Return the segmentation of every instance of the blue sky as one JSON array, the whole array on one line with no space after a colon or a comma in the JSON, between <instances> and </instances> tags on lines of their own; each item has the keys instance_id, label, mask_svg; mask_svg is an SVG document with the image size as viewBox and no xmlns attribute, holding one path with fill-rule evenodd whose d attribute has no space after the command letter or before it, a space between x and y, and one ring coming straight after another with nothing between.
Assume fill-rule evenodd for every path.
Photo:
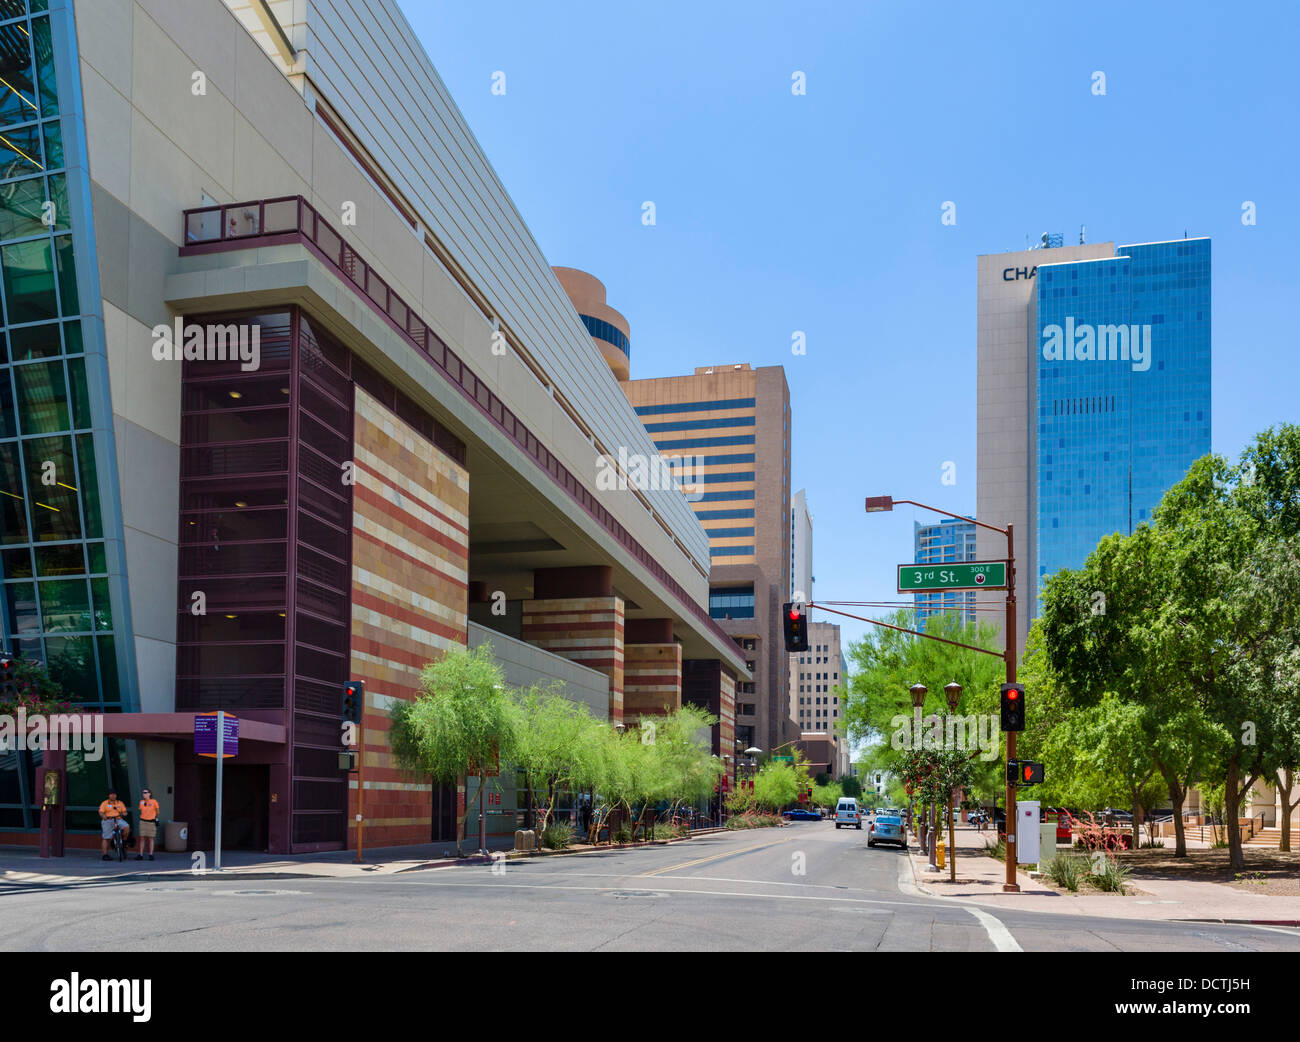
<instances>
[{"instance_id":1,"label":"blue sky","mask_svg":"<svg viewBox=\"0 0 1300 1042\"><path fill-rule=\"evenodd\" d=\"M976 256L1024 247L1044 231L1122 244L1202 235L1213 238L1213 448L1233 456L1257 430L1280 421L1300 422L1300 338L1296 335L1300 83L1293 71L1300 8L1293 4L1124 3L1051 4L773 3L456 3L400 0L405 13L549 261L596 273L631 324L633 377L685 374L704 363L785 365L794 416L792 489L806 487L813 516L817 600L895 600L894 564L911 559L913 509L864 516L862 497L885 492L969 513L975 511ZM794 330L807 333L807 355L790 353ZM794 71L806 73L807 96L790 93ZM940 224L943 202L956 203L956 225ZM1242 226L1242 203L1256 204L1257 225ZM657 206L655 227L640 222L645 200ZM943 462L956 463L956 485L941 484ZM1095 70L1106 74L1106 96L1091 93ZM490 91L497 71L505 73L505 96ZM843 619L850 640L866 626Z\"/></svg>"}]
</instances>

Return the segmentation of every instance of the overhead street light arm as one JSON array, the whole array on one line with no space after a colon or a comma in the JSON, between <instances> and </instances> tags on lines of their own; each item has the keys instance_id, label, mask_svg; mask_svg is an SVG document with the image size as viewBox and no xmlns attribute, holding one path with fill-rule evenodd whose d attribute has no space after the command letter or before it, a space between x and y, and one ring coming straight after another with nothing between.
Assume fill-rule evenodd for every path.
<instances>
[{"instance_id":1,"label":"overhead street light arm","mask_svg":"<svg viewBox=\"0 0 1300 1042\"><path fill-rule=\"evenodd\" d=\"M1007 536L1007 529L995 526L963 515L959 515L934 506L907 499L894 500L891 496L865 497L865 512L886 512L891 511L894 505L911 505L934 512L953 519L969 522L975 525Z\"/></svg>"}]
</instances>

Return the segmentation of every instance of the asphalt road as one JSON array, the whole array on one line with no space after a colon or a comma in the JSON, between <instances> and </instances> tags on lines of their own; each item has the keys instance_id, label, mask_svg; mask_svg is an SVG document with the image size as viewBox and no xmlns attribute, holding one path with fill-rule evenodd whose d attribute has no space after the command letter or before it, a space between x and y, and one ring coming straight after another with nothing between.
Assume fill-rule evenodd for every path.
<instances>
[{"instance_id":1,"label":"asphalt road","mask_svg":"<svg viewBox=\"0 0 1300 1042\"><path fill-rule=\"evenodd\" d=\"M0 950L13 951L613 950L1006 951L1300 951L1300 930L1121 920L990 909L927 897L912 890L906 855L892 848L867 849L864 833L809 821L788 827L699 837L686 844L510 862L499 872L482 864L347 880L321 878L253 880L207 875L164 880L129 880L36 889L11 888L0 894Z\"/></svg>"}]
</instances>

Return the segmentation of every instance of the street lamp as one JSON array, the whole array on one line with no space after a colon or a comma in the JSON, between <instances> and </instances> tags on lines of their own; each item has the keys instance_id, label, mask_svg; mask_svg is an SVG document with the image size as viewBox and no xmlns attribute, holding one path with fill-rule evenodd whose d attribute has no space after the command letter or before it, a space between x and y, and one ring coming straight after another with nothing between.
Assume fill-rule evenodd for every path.
<instances>
[{"instance_id":1,"label":"street lamp","mask_svg":"<svg viewBox=\"0 0 1300 1042\"><path fill-rule=\"evenodd\" d=\"M955 822L954 791L950 789L948 801L949 831L949 847L950 881L956 882ZM961 685L954 681L944 686L944 691L951 714L955 714L963 690Z\"/></svg>"},{"instance_id":2,"label":"street lamp","mask_svg":"<svg viewBox=\"0 0 1300 1042\"><path fill-rule=\"evenodd\" d=\"M1016 577L1014 547L1014 525L1010 524L1003 528L912 500L896 500L887 496L865 497L865 511L869 513L892 511L895 504L910 505L961 521L967 521L974 525L1003 535L1007 541L1005 620L1004 629L1005 649L1003 655L1005 666L1006 682L1013 685L1016 681L1017 665L1016 607ZM1008 779L1006 792L1007 804L1007 838L1004 892L1012 893L1021 891L1016 879L1016 793L1014 783ZM1009 730L1006 734L1006 754L1008 763L1016 758L1017 733ZM971 648L988 654L987 649Z\"/></svg>"}]
</instances>

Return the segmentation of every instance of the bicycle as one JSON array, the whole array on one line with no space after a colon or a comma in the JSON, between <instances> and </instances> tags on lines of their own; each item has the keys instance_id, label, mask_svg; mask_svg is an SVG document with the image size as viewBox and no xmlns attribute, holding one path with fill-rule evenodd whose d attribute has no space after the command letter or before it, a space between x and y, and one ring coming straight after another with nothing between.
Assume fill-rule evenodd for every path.
<instances>
[{"instance_id":1,"label":"bicycle","mask_svg":"<svg viewBox=\"0 0 1300 1042\"><path fill-rule=\"evenodd\" d=\"M126 847L125 830L122 826L121 819L114 819L118 822L114 827L111 842L112 849L116 852L118 861L121 862L125 861L126 855Z\"/></svg>"}]
</instances>

